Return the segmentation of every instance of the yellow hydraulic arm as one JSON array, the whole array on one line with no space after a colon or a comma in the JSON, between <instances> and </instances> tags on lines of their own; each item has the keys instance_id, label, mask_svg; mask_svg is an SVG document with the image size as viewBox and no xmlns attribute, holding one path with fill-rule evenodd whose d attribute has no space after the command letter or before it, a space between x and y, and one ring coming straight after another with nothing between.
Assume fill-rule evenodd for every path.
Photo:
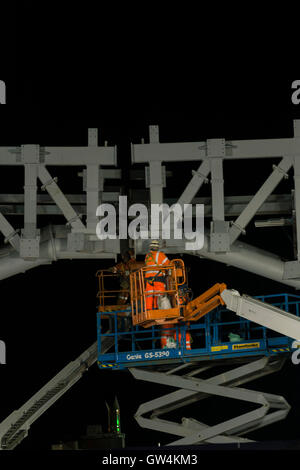
<instances>
[{"instance_id":1,"label":"yellow hydraulic arm","mask_svg":"<svg viewBox=\"0 0 300 470\"><path fill-rule=\"evenodd\" d=\"M220 295L222 291L227 288L226 284L222 283L217 283L198 297L191 301L187 304L184 310L184 321L196 321L203 316L220 305L225 305L225 303Z\"/></svg>"}]
</instances>

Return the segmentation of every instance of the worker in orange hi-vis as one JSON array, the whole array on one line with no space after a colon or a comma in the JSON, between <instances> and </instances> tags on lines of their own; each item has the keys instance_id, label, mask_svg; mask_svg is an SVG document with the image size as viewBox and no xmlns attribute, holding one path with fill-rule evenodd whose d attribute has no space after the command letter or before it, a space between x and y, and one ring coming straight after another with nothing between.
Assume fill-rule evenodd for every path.
<instances>
[{"instance_id":1,"label":"worker in orange hi-vis","mask_svg":"<svg viewBox=\"0 0 300 470\"><path fill-rule=\"evenodd\" d=\"M162 349L169 348L175 348L176 346L176 333L174 333L174 325L170 323L166 323L160 328L162 328L160 340Z\"/></svg>"},{"instance_id":2,"label":"worker in orange hi-vis","mask_svg":"<svg viewBox=\"0 0 300 470\"><path fill-rule=\"evenodd\" d=\"M189 332L189 331L186 330L185 335L185 346L186 350L191 350L191 336ZM179 329L178 336L178 344L175 345L179 347L181 347L182 346L181 341L182 337L181 332ZM174 338L174 339L177 344L177 335L175 331Z\"/></svg>"},{"instance_id":3,"label":"worker in orange hi-vis","mask_svg":"<svg viewBox=\"0 0 300 470\"><path fill-rule=\"evenodd\" d=\"M145 294L146 298L146 310L158 309L158 296L163 295L166 289L165 286L165 270L158 269L163 266L167 266L169 263L169 259L163 252L159 250L159 240L153 240L150 244L150 250L145 259L145 265L149 268L154 268L145 272L146 284ZM171 329L173 324L165 324L162 326L161 343L161 348L175 347L174 334L174 329Z\"/></svg>"},{"instance_id":4,"label":"worker in orange hi-vis","mask_svg":"<svg viewBox=\"0 0 300 470\"><path fill-rule=\"evenodd\" d=\"M169 260L167 256L161 251L159 251L159 240L152 240L150 244L150 250L145 259L145 266L148 268L153 268L146 271L145 273L146 287L145 291L146 299L146 309L149 310L157 309L158 307L157 299L159 294L163 295L165 288L165 270L160 270L159 267L165 266L169 264Z\"/></svg>"},{"instance_id":5,"label":"worker in orange hi-vis","mask_svg":"<svg viewBox=\"0 0 300 470\"><path fill-rule=\"evenodd\" d=\"M186 287L187 286L182 286L179 290L179 296L178 294L179 303L181 310L183 316L184 306L188 303L191 290ZM185 331L185 343L186 350L191 350L191 336L187 328ZM176 346L182 347L181 340L181 331L179 328L178 335L178 344L177 341L177 337L176 330L174 334L174 339L176 343ZM187 327L189 327L189 323L186 323Z\"/></svg>"},{"instance_id":6,"label":"worker in orange hi-vis","mask_svg":"<svg viewBox=\"0 0 300 470\"><path fill-rule=\"evenodd\" d=\"M144 263L136 260L133 250L130 249L129 251L125 251L122 255L122 260L123 261L108 269L114 273L118 273L120 276L120 287L121 291L118 295L117 304L125 305L129 300L130 281L129 278L130 272L134 271L134 270L138 269L144 265Z\"/></svg>"},{"instance_id":7,"label":"worker in orange hi-vis","mask_svg":"<svg viewBox=\"0 0 300 470\"><path fill-rule=\"evenodd\" d=\"M177 338L176 329L174 329L174 325L170 323L166 323L162 326L161 341L161 348L163 349L168 348L172 348L181 347L181 333L179 329L178 338L178 344L177 342ZM184 305L185 305L185 297L182 295L178 295L178 298L180 307ZM186 338L186 344L188 343L187 336ZM188 349L187 345L185 349Z\"/></svg>"}]
</instances>

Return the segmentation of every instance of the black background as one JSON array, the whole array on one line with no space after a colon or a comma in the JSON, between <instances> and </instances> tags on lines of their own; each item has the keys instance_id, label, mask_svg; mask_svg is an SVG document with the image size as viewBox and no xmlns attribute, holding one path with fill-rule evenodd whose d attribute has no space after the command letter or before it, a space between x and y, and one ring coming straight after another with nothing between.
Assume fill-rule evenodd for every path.
<instances>
[{"instance_id":1,"label":"black background","mask_svg":"<svg viewBox=\"0 0 300 470\"><path fill-rule=\"evenodd\" d=\"M7 105L0 108L0 145L17 145L29 143L44 145L87 145L87 127L99 127L101 144L106 139L109 144L118 145L118 166L126 172L130 164L130 142L138 143L143 136L148 141L148 124L160 124L160 142L193 141L216 137L238 139L289 137L293 135L293 118L300 118L300 108L291 103L291 80L275 76L223 74L209 69L199 51L190 60L188 44L184 46L182 31L169 21L167 31L160 11L153 17L136 9L140 21L132 21L132 11L127 11L129 20L119 8L113 13L105 10L94 12L90 6L71 7L57 2L23 2L15 14L11 8L10 34L3 41L6 52L0 78L7 82ZM64 366L88 347L96 338L96 270L110 263L99 261L71 261L65 260L1 281L0 337L7 343L7 365L1 367L1 385L0 420L19 407ZM117 393L121 409L122 428L128 446L142 446L168 442L168 437L140 429L132 417L140 403L159 395L160 390L151 388L133 380L128 372L100 371L94 365L87 374L33 425L28 436L16 450L45 450L61 439L75 438L84 432L87 424L106 423L104 400L112 401ZM285 286L214 262L186 257L185 261L191 266L191 283L196 294L216 282L225 282L231 287L251 295L295 291ZM256 383L254 388L284 395L293 408L286 420L255 433L252 438L260 440L298 439L300 411L298 368L289 362L283 371ZM253 194L271 171L270 163L250 162L245 167L226 169L225 194ZM293 259L286 229L256 231L251 223L248 229L252 244L267 248L286 259ZM244 408L222 402L218 406L210 399L207 403L207 419L213 422L239 413ZM23 191L21 178L1 168L1 192L19 193ZM185 181L182 177L182 166L176 165L174 179L168 183L167 195L177 195L189 178L191 168L186 166ZM63 188L68 192L81 192L81 181L66 174ZM275 191L286 192L284 184ZM126 177L121 183L126 187Z\"/></svg>"}]
</instances>

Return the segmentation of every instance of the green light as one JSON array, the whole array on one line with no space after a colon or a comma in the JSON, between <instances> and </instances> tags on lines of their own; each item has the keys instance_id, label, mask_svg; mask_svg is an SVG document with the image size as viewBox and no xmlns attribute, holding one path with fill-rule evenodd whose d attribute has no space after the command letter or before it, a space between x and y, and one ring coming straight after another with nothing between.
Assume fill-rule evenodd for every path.
<instances>
[{"instance_id":1,"label":"green light","mask_svg":"<svg viewBox=\"0 0 300 470\"><path fill-rule=\"evenodd\" d=\"M116 413L116 429L117 433L120 433L120 420L119 411L117 408Z\"/></svg>"}]
</instances>

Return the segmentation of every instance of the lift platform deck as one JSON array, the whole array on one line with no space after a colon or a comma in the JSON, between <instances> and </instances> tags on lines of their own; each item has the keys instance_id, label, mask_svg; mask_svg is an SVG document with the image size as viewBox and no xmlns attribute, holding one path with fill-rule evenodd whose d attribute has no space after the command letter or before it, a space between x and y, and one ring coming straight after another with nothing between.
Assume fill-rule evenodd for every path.
<instances>
[{"instance_id":1,"label":"lift platform deck","mask_svg":"<svg viewBox=\"0 0 300 470\"><path fill-rule=\"evenodd\" d=\"M110 311L100 309L97 314L98 358L98 364L99 368L123 369L143 366L175 364L204 361L211 361L256 356L280 356L290 354L294 339L241 317L238 317L224 306L220 306L196 322L190 324L186 323L170 325L169 330L175 333L177 338L181 338L181 342L177 341L175 348L161 349L160 340L162 331L160 326L156 325L146 329L140 326L133 326L130 322L131 309L129 305L116 310ZM255 303L263 302L268 305L299 317L300 309L300 296L285 294L258 296L252 299ZM102 343L108 337L113 339L113 348L108 352L103 354ZM190 351L186 347L185 336L188 330L192 336L192 347ZM126 321L127 328L124 327Z\"/></svg>"}]
</instances>

